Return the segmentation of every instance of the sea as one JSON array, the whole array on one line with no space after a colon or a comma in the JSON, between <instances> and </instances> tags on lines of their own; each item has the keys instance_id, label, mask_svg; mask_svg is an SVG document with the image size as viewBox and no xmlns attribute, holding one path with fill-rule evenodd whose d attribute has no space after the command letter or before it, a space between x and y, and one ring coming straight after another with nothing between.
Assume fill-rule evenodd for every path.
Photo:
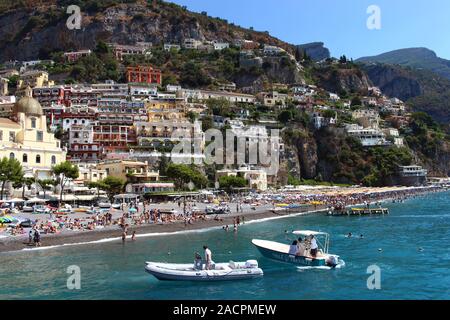
<instances>
[{"instance_id":1,"label":"sea","mask_svg":"<svg viewBox=\"0 0 450 320\"><path fill-rule=\"evenodd\" d=\"M135 242L128 241L124 244L120 241L104 240L93 243L5 253L0 254L0 299L85 299L158 300L187 299L191 300L228 299L272 300L347 299L353 300L443 299L450 299L450 192L441 192L409 199L401 203L387 202L383 204L390 209L390 214L385 216L355 217L329 217L322 213L252 222L241 225L237 232L214 229L182 233L140 236ZM179 263L192 263L196 251L202 253L202 246L206 244L212 250L214 262L257 260L264 273L262 278L244 281L199 283L193 282L167 282L159 281L144 271L145 261ZM292 230L312 230L328 232L331 236L330 253L337 254L346 262L343 268L331 270L304 268L269 260L263 257L251 243L252 239L272 240L289 244L294 238Z\"/></svg>"}]
</instances>

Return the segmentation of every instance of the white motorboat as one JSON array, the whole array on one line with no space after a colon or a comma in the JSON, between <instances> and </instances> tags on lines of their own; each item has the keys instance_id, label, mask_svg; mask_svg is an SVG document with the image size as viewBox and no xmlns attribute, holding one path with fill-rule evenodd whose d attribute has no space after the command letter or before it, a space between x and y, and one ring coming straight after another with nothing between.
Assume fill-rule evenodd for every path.
<instances>
[{"instance_id":1,"label":"white motorboat","mask_svg":"<svg viewBox=\"0 0 450 320\"><path fill-rule=\"evenodd\" d=\"M258 249L263 256L270 259L292 264L303 266L340 268L346 264L338 255L328 253L329 245L329 234L324 232L320 232L305 230L300 231L294 231L293 235L305 237L305 247L303 252L291 252L292 245L271 241L254 239L252 241L253 245ZM314 257L311 253L309 239L314 236L319 247L316 255ZM293 249L297 248L295 245Z\"/></svg>"},{"instance_id":2,"label":"white motorboat","mask_svg":"<svg viewBox=\"0 0 450 320\"><path fill-rule=\"evenodd\" d=\"M152 262L146 262L145 270L160 280L181 281L214 281L237 280L251 279L263 276L263 272L261 268L258 267L258 262L255 260L249 260L245 262L239 262L219 263L213 264L212 270L205 270L203 265L201 270L194 268L194 264L175 264Z\"/></svg>"}]
</instances>

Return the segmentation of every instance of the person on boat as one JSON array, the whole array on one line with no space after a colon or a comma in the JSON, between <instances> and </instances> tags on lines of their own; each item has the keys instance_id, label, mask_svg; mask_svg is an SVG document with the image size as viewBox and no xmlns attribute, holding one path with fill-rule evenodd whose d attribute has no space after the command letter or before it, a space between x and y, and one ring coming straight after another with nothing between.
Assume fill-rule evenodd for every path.
<instances>
[{"instance_id":1,"label":"person on boat","mask_svg":"<svg viewBox=\"0 0 450 320\"><path fill-rule=\"evenodd\" d=\"M296 240L294 240L292 244L290 246L289 251L289 255L297 255L298 249L298 241Z\"/></svg>"},{"instance_id":2,"label":"person on boat","mask_svg":"<svg viewBox=\"0 0 450 320\"><path fill-rule=\"evenodd\" d=\"M209 249L207 245L203 246L205 257L205 269L207 270L211 270L212 264L212 253L210 249Z\"/></svg>"},{"instance_id":3,"label":"person on boat","mask_svg":"<svg viewBox=\"0 0 450 320\"><path fill-rule=\"evenodd\" d=\"M312 257L316 257L317 256L318 248L317 240L315 239L314 235L311 235L310 250L311 255Z\"/></svg>"},{"instance_id":4,"label":"person on boat","mask_svg":"<svg viewBox=\"0 0 450 320\"><path fill-rule=\"evenodd\" d=\"M194 268L196 270L202 270L202 259L201 255L197 252L195 253Z\"/></svg>"},{"instance_id":5,"label":"person on boat","mask_svg":"<svg viewBox=\"0 0 450 320\"><path fill-rule=\"evenodd\" d=\"M297 251L297 256L303 256L305 255L306 245L303 241L301 237L298 238Z\"/></svg>"}]
</instances>

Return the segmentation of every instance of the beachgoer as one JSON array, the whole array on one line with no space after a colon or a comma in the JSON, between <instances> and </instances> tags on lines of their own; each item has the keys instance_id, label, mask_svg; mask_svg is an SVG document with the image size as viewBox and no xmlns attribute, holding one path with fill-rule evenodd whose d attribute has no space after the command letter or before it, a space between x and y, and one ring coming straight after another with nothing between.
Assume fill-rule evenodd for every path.
<instances>
[{"instance_id":1,"label":"beachgoer","mask_svg":"<svg viewBox=\"0 0 450 320\"><path fill-rule=\"evenodd\" d=\"M298 247L297 255L300 256L304 256L306 248L306 246L301 237L299 237L298 240L297 249Z\"/></svg>"},{"instance_id":2,"label":"beachgoer","mask_svg":"<svg viewBox=\"0 0 450 320\"><path fill-rule=\"evenodd\" d=\"M289 255L297 255L298 249L297 244L298 246L298 241L296 240L294 240L292 244L290 246L289 251Z\"/></svg>"},{"instance_id":3,"label":"beachgoer","mask_svg":"<svg viewBox=\"0 0 450 320\"><path fill-rule=\"evenodd\" d=\"M29 239L28 237L28 242L30 245L33 241L33 229L30 229L29 234L28 232Z\"/></svg>"},{"instance_id":4,"label":"beachgoer","mask_svg":"<svg viewBox=\"0 0 450 320\"><path fill-rule=\"evenodd\" d=\"M131 239L133 241L137 240L136 239L136 231L133 231Z\"/></svg>"},{"instance_id":5,"label":"beachgoer","mask_svg":"<svg viewBox=\"0 0 450 320\"><path fill-rule=\"evenodd\" d=\"M212 253L208 246L204 245L203 247L205 256L205 269L207 270L211 270L212 266Z\"/></svg>"},{"instance_id":6,"label":"beachgoer","mask_svg":"<svg viewBox=\"0 0 450 320\"><path fill-rule=\"evenodd\" d=\"M35 229L34 236L34 242L36 247L41 246L41 238L40 233L38 229Z\"/></svg>"}]
</instances>

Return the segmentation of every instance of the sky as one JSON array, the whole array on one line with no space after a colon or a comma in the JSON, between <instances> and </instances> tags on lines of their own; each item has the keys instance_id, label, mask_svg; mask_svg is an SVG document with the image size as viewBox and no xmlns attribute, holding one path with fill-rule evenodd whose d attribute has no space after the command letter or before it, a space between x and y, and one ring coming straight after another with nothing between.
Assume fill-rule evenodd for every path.
<instances>
[{"instance_id":1,"label":"sky","mask_svg":"<svg viewBox=\"0 0 450 320\"><path fill-rule=\"evenodd\" d=\"M298 44L319 41L324 42L326 47L330 49L332 56L338 57L343 54L354 59L361 57L374 55L393 50L414 47L426 47L434 51L442 58L450 59L450 1L446 0L170 0L178 4L186 6L189 10L199 12L206 11L211 17L220 17L243 27L252 27L258 31L269 31L271 35L289 43ZM370 30L367 26L367 21L373 12L367 13L368 7L375 4L380 10L380 29L374 29Z\"/></svg>"}]
</instances>

